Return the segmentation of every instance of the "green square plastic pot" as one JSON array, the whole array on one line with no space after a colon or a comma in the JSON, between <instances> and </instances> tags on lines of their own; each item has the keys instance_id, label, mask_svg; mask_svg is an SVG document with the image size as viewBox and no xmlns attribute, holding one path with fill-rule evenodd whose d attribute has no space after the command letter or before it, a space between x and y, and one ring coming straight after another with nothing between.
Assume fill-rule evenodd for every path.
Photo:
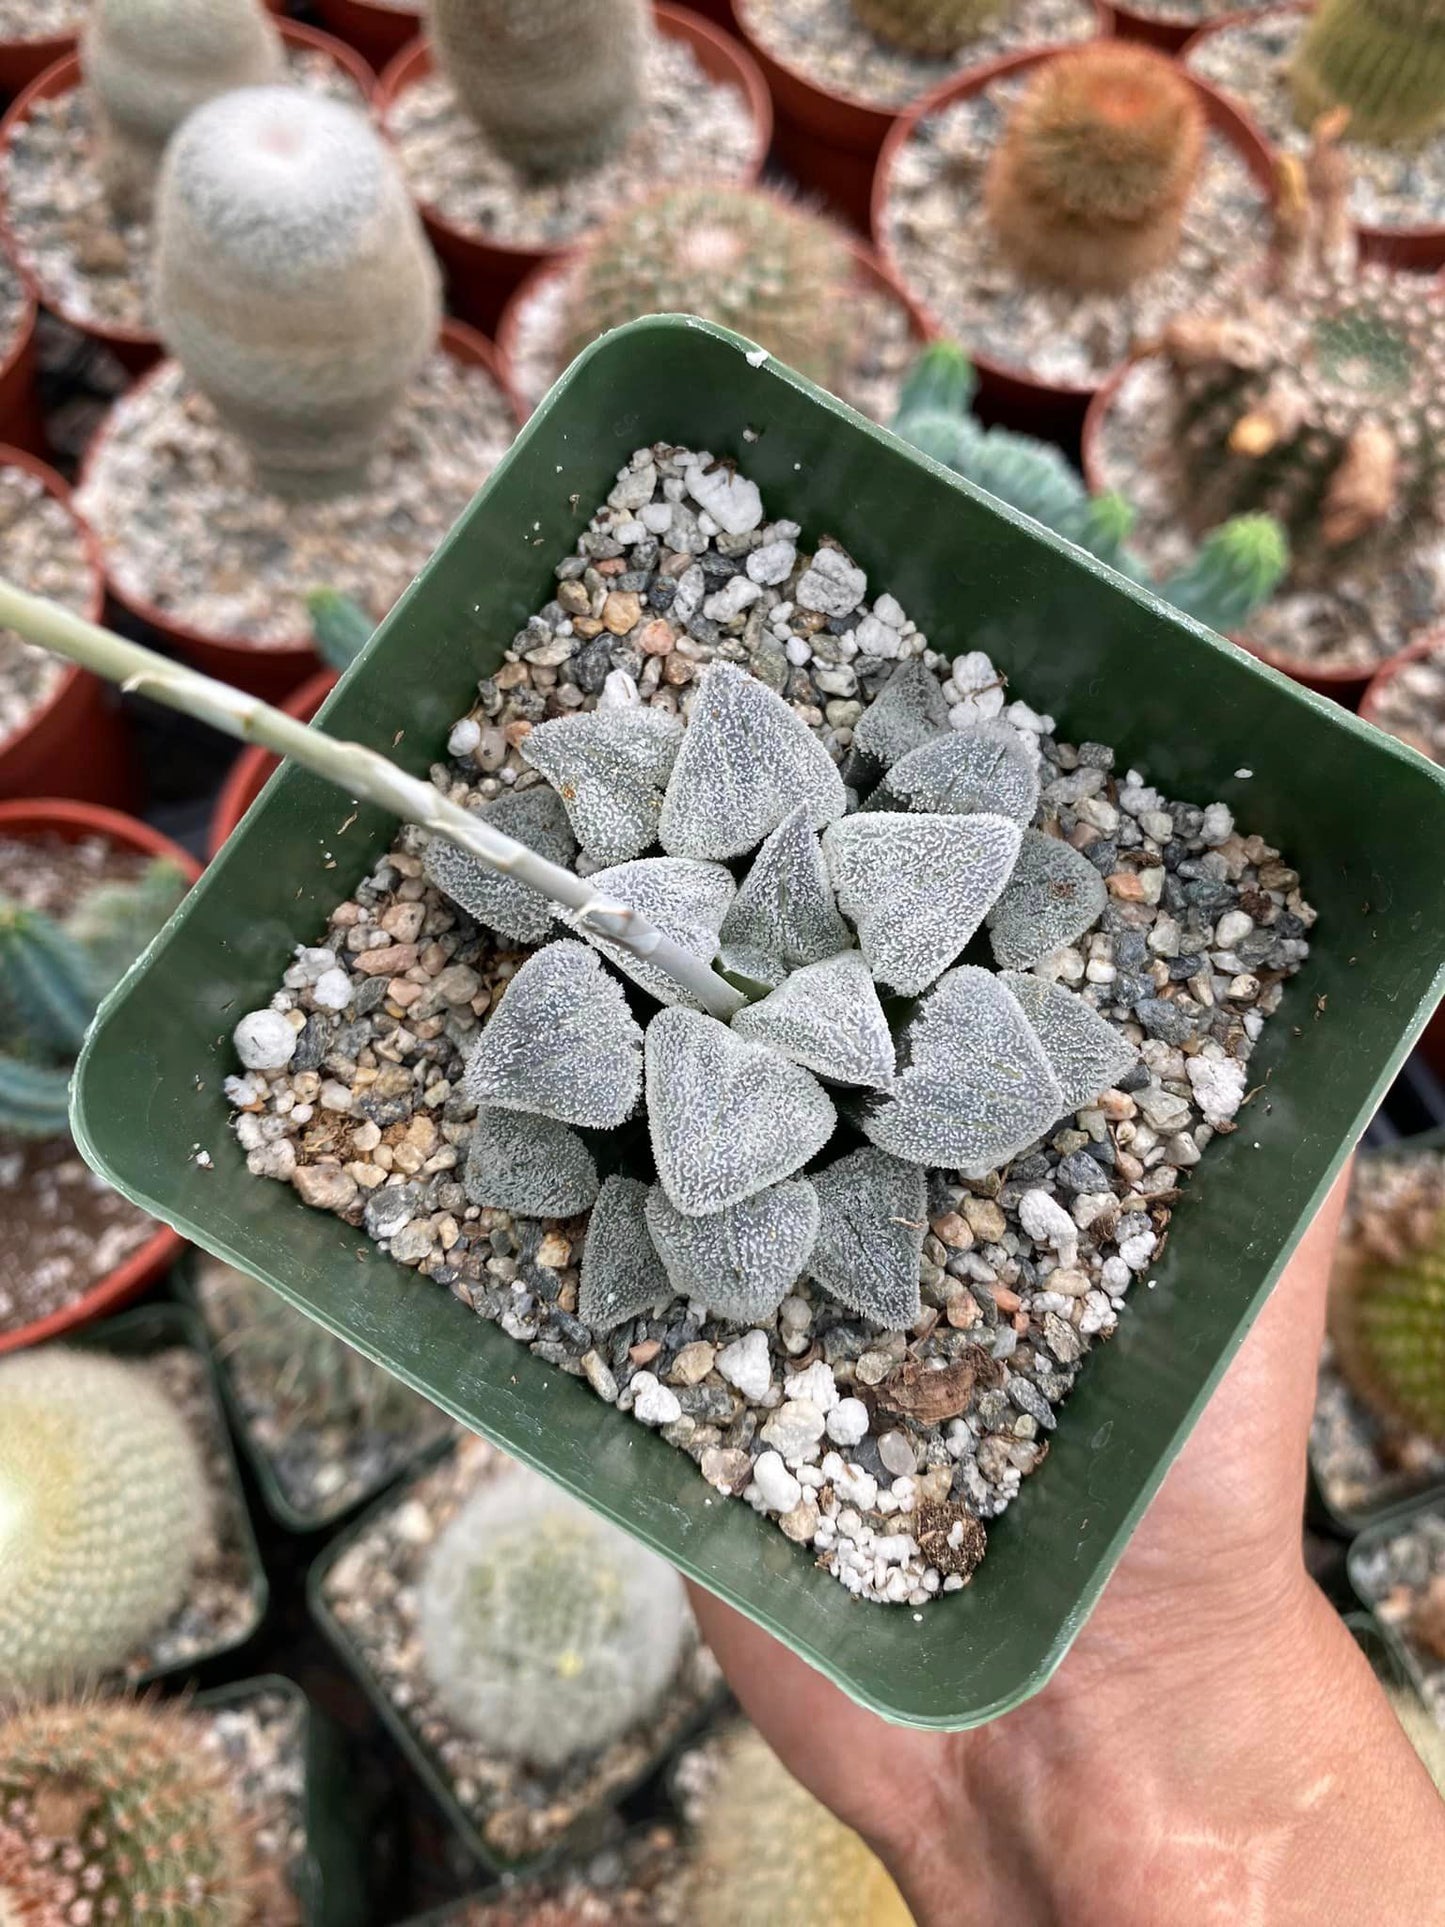
<instances>
[{"instance_id":1,"label":"green square plastic pot","mask_svg":"<svg viewBox=\"0 0 1445 1927\"><path fill-rule=\"evenodd\" d=\"M1310 961L1266 1031L1250 1073L1265 1089L1189 1180L1153 1290L1137 1292L1114 1340L1089 1359L1040 1471L990 1532L990 1552L972 1584L922 1613L859 1603L746 1505L720 1504L691 1461L333 1218L307 1210L292 1189L250 1178L228 1130L220 1082L234 1067L228 1036L240 1015L270 999L297 941L310 942L387 845L396 825L294 768L274 779L148 956L106 1002L74 1081L74 1135L90 1161L121 1191L228 1261L251 1271L517 1457L536 1466L751 1616L863 1703L900 1722L956 1730L1004 1713L1043 1685L1081 1627L1133 1529L1313 1212L1445 986L1445 773L1323 699L1312 696L939 467L731 334L688 318L660 316L605 336L569 370L321 712L321 724L425 772L513 635L554 590L553 571L635 447L665 439L733 458L761 485L768 513L837 537L944 652L984 648L1065 739L1106 741L1171 797L1224 802L1296 863L1319 917Z\"/></svg>"},{"instance_id":2,"label":"green square plastic pot","mask_svg":"<svg viewBox=\"0 0 1445 1927\"><path fill-rule=\"evenodd\" d=\"M1376 1548L1402 1535L1416 1518L1428 1515L1439 1515L1445 1506L1445 1499L1439 1494L1393 1510L1387 1517L1379 1519L1356 1537L1349 1548L1347 1568L1353 1592L1373 1626L1378 1640L1389 1652L1396 1675L1406 1677L1421 1695L1425 1697L1425 1684L1420 1664L1401 1626L1381 1617L1361 1575L1363 1563Z\"/></svg>"}]
</instances>

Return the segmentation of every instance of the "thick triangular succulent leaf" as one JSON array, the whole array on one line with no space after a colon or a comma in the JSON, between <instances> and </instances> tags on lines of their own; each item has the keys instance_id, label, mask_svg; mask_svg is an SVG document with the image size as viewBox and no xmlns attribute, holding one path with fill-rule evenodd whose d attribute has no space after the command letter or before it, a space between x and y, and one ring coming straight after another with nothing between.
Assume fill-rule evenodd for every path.
<instances>
[{"instance_id":1,"label":"thick triangular succulent leaf","mask_svg":"<svg viewBox=\"0 0 1445 1927\"><path fill-rule=\"evenodd\" d=\"M1001 968L1024 969L1083 934L1098 920L1107 904L1107 891L1101 873L1080 853L1056 838L1032 829L1025 831L1017 864L1009 882L990 912L988 922L994 956Z\"/></svg>"},{"instance_id":2,"label":"thick triangular succulent leaf","mask_svg":"<svg viewBox=\"0 0 1445 1927\"><path fill-rule=\"evenodd\" d=\"M1083 1109L1138 1064L1138 1051L1115 1025L1108 1022L1081 996L1060 985L1023 973L1003 972L1002 980L1018 1001L1040 1041L1062 1091L1066 1115Z\"/></svg>"},{"instance_id":3,"label":"thick triangular succulent leaf","mask_svg":"<svg viewBox=\"0 0 1445 1927\"><path fill-rule=\"evenodd\" d=\"M793 1179L771 1187L727 1209L705 1217L687 1216L677 1210L659 1184L647 1196L646 1220L674 1292L701 1302L714 1317L751 1325L770 1317L805 1269L819 1226L819 1203L811 1183Z\"/></svg>"},{"instance_id":4,"label":"thick triangular succulent leaf","mask_svg":"<svg viewBox=\"0 0 1445 1927\"><path fill-rule=\"evenodd\" d=\"M423 864L430 881L478 922L521 944L544 943L552 929L557 907L552 900L515 878L497 872L441 837L432 837ZM475 813L488 825L557 864L570 868L577 847L561 799L544 783L508 793L478 807Z\"/></svg>"},{"instance_id":5,"label":"thick triangular succulent leaf","mask_svg":"<svg viewBox=\"0 0 1445 1927\"><path fill-rule=\"evenodd\" d=\"M937 676L916 656L901 662L873 703L865 709L854 729L852 749L855 763L875 770L890 769L901 759L949 729L949 711Z\"/></svg>"},{"instance_id":6,"label":"thick triangular succulent leaf","mask_svg":"<svg viewBox=\"0 0 1445 1927\"><path fill-rule=\"evenodd\" d=\"M853 936L837 909L817 834L811 826L806 805L798 805L764 841L725 918L720 935L720 960L723 967L762 983L779 985L790 972L850 948Z\"/></svg>"},{"instance_id":7,"label":"thick triangular succulent leaf","mask_svg":"<svg viewBox=\"0 0 1445 1927\"><path fill-rule=\"evenodd\" d=\"M522 965L484 1028L467 1063L464 1090L475 1104L531 1113L584 1127L607 1129L621 1124L637 1105L642 1075L642 1033L627 1005L623 988L586 945L565 939L544 947Z\"/></svg>"},{"instance_id":8,"label":"thick triangular succulent leaf","mask_svg":"<svg viewBox=\"0 0 1445 1927\"><path fill-rule=\"evenodd\" d=\"M669 857L641 859L596 872L589 881L598 894L628 905L702 961L709 964L717 953L719 932L737 888L729 872L720 865ZM613 963L661 1003L692 1006L692 1001L663 969L631 954L616 943L581 928L574 914L564 918Z\"/></svg>"},{"instance_id":9,"label":"thick triangular succulent leaf","mask_svg":"<svg viewBox=\"0 0 1445 1927\"><path fill-rule=\"evenodd\" d=\"M837 1116L827 1095L809 1072L760 1045L737 1037L724 1023L700 1013L674 1008L660 1012L648 1025L645 1044L647 1108L657 1174L671 1202L683 1215L696 1216L721 1211L792 1175L829 1141Z\"/></svg>"},{"instance_id":10,"label":"thick triangular succulent leaf","mask_svg":"<svg viewBox=\"0 0 1445 1927\"><path fill-rule=\"evenodd\" d=\"M879 802L921 812L964 815L982 812L1002 815L1024 826L1031 821L1037 807L1040 787L1036 770L1016 730L1004 722L986 722L965 730L954 730L916 749L895 764L880 786Z\"/></svg>"},{"instance_id":11,"label":"thick triangular succulent leaf","mask_svg":"<svg viewBox=\"0 0 1445 1927\"><path fill-rule=\"evenodd\" d=\"M648 1187L636 1180L611 1175L604 1181L591 1214L582 1255L577 1313L580 1319L597 1332L606 1332L623 1322L666 1304L676 1295L649 1233L644 1213Z\"/></svg>"},{"instance_id":12,"label":"thick triangular succulent leaf","mask_svg":"<svg viewBox=\"0 0 1445 1927\"><path fill-rule=\"evenodd\" d=\"M894 1042L867 963L859 951L850 950L798 970L760 1002L743 1008L733 1019L733 1033L763 1044L831 1082L883 1090L892 1088L897 1063Z\"/></svg>"},{"instance_id":13,"label":"thick triangular succulent leaf","mask_svg":"<svg viewBox=\"0 0 1445 1927\"><path fill-rule=\"evenodd\" d=\"M983 1177L1042 1135L1066 1111L1063 1094L1042 1046L1015 997L995 973L963 965L944 976L922 1004L904 1034L903 1047L908 1060L891 1094L869 1103L861 1119L865 1133L879 1148L923 1165L958 1171L965 1177Z\"/></svg>"},{"instance_id":14,"label":"thick triangular succulent leaf","mask_svg":"<svg viewBox=\"0 0 1445 1927\"><path fill-rule=\"evenodd\" d=\"M703 672L664 800L659 829L661 844L673 856L723 861L756 848L798 804L806 806L808 823L816 829L843 815L847 802L841 777L825 747L788 704L762 682L731 663L715 662Z\"/></svg>"},{"instance_id":15,"label":"thick triangular succulent leaf","mask_svg":"<svg viewBox=\"0 0 1445 1927\"><path fill-rule=\"evenodd\" d=\"M999 815L950 816L882 812L857 814L827 827L822 846L840 907L856 928L861 949L875 978L900 994L919 995L958 956L1004 888L1018 856L1019 825Z\"/></svg>"},{"instance_id":16,"label":"thick triangular succulent leaf","mask_svg":"<svg viewBox=\"0 0 1445 1927\"><path fill-rule=\"evenodd\" d=\"M923 1239L927 1228L927 1186L922 1168L876 1149L863 1148L835 1162L811 1178L820 1206L819 1232L808 1267L812 1276L835 1300L889 1330L906 1330L921 1316L920 1271Z\"/></svg>"},{"instance_id":17,"label":"thick triangular succulent leaf","mask_svg":"<svg viewBox=\"0 0 1445 1927\"><path fill-rule=\"evenodd\" d=\"M583 1140L568 1126L550 1118L489 1107L478 1112L475 1130L469 1142L463 1185L470 1203L527 1217L566 1218L591 1207L598 1195L598 1173L592 1156Z\"/></svg>"},{"instance_id":18,"label":"thick triangular succulent leaf","mask_svg":"<svg viewBox=\"0 0 1445 1927\"><path fill-rule=\"evenodd\" d=\"M635 706L566 716L538 724L520 747L524 759L542 773L561 797L578 843L597 863L616 864L638 857L656 841L663 795L684 734L680 719L656 708Z\"/></svg>"}]
</instances>

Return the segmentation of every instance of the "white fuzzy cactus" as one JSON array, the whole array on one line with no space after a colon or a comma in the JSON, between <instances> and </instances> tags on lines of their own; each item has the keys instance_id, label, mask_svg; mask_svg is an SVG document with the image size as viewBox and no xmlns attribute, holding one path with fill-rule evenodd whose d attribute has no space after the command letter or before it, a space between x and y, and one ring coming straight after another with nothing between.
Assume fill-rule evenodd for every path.
<instances>
[{"instance_id":1,"label":"white fuzzy cactus","mask_svg":"<svg viewBox=\"0 0 1445 1927\"><path fill-rule=\"evenodd\" d=\"M724 1210L705 1217L688 1216L676 1210L659 1184L648 1193L644 1209L647 1227L675 1294L699 1300L716 1316L749 1326L772 1316L807 1265L818 1236L820 1203L813 1186L805 1180L791 1180L768 1188Z\"/></svg>"},{"instance_id":2,"label":"white fuzzy cactus","mask_svg":"<svg viewBox=\"0 0 1445 1927\"><path fill-rule=\"evenodd\" d=\"M187 116L204 102L235 89L280 82L285 78L284 49L276 26L260 0L92 0L80 41L80 54L96 135L98 164L107 195L118 218L130 219L149 215L165 147Z\"/></svg>"},{"instance_id":3,"label":"white fuzzy cactus","mask_svg":"<svg viewBox=\"0 0 1445 1927\"><path fill-rule=\"evenodd\" d=\"M967 730L954 731L914 749L894 764L881 785L876 804L924 812L965 815L982 812L1000 814L1024 826L1032 822L1041 790L1036 769L1017 731L1007 724L986 722Z\"/></svg>"},{"instance_id":4,"label":"white fuzzy cactus","mask_svg":"<svg viewBox=\"0 0 1445 1927\"><path fill-rule=\"evenodd\" d=\"M448 1524L427 1559L418 1590L418 1618L424 1667L446 1709L491 1752L546 1771L598 1752L649 1718L667 1693L692 1635L690 1615L680 1577L653 1554L528 1470L516 1466L480 1485Z\"/></svg>"},{"instance_id":5,"label":"white fuzzy cactus","mask_svg":"<svg viewBox=\"0 0 1445 1927\"><path fill-rule=\"evenodd\" d=\"M293 88L247 88L212 101L192 115L168 148L157 194L155 304L161 338L226 424L250 448L261 485L283 494L330 494L361 485L368 462L414 376L436 346L441 311L438 270L395 162L362 113Z\"/></svg>"}]
</instances>

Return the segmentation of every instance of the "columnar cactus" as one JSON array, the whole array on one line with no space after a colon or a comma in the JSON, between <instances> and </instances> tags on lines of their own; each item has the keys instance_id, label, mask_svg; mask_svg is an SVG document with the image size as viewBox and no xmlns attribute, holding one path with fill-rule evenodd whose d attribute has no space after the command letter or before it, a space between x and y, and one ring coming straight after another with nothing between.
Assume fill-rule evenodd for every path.
<instances>
[{"instance_id":1,"label":"columnar cactus","mask_svg":"<svg viewBox=\"0 0 1445 1927\"><path fill-rule=\"evenodd\" d=\"M541 178L573 175L602 162L623 142L640 107L649 31L649 12L644 0L432 0L429 23L441 64L461 104L496 151L525 175Z\"/></svg>"},{"instance_id":2,"label":"columnar cactus","mask_svg":"<svg viewBox=\"0 0 1445 1927\"><path fill-rule=\"evenodd\" d=\"M848 244L826 219L791 206L775 194L723 186L684 186L620 209L584 248L570 294L568 354L575 355L606 330L652 313L689 312L749 335L782 360L825 385L837 379L849 345L852 322L849 297L854 265Z\"/></svg>"},{"instance_id":3,"label":"columnar cactus","mask_svg":"<svg viewBox=\"0 0 1445 1927\"><path fill-rule=\"evenodd\" d=\"M355 486L413 376L435 347L440 316L439 274L395 163L364 117L352 108L291 89L254 87L211 102L192 116L170 147L158 191L155 296L159 329L168 350L251 451L262 485L286 495L335 494Z\"/></svg>"},{"instance_id":4,"label":"columnar cactus","mask_svg":"<svg viewBox=\"0 0 1445 1927\"><path fill-rule=\"evenodd\" d=\"M281 38L260 0L93 0L81 38L81 60L96 129L100 171L116 215L126 219L148 215L165 147L184 119L202 102L237 88L282 81L285 63Z\"/></svg>"},{"instance_id":5,"label":"columnar cactus","mask_svg":"<svg viewBox=\"0 0 1445 1927\"><path fill-rule=\"evenodd\" d=\"M479 1487L453 1518L430 1554L419 1585L419 1624L425 1668L449 1712L492 1751L546 1770L605 1747L649 1716L667 1692L689 1636L690 1618L682 1583L671 1567L538 1477L518 1466Z\"/></svg>"},{"instance_id":6,"label":"columnar cactus","mask_svg":"<svg viewBox=\"0 0 1445 1927\"><path fill-rule=\"evenodd\" d=\"M1008 0L851 0L852 9L859 22L887 44L924 57L943 57L953 54L983 34L1005 10Z\"/></svg>"},{"instance_id":7,"label":"columnar cactus","mask_svg":"<svg viewBox=\"0 0 1445 1927\"><path fill-rule=\"evenodd\" d=\"M1437 1159L1429 1158L1408 1169L1391 1171L1391 1183L1379 1207L1371 1202L1371 1167L1361 1166L1348 1234L1343 1238L1330 1290L1330 1328L1338 1362L1353 1389L1389 1424L1417 1432L1445 1446L1445 1194Z\"/></svg>"},{"instance_id":8,"label":"columnar cactus","mask_svg":"<svg viewBox=\"0 0 1445 1927\"><path fill-rule=\"evenodd\" d=\"M32 1688L113 1668L167 1620L184 1598L208 1517L207 1489L198 1446L185 1421L147 1367L98 1354L48 1348L0 1359L0 1562L6 1577L0 1592L0 1691Z\"/></svg>"},{"instance_id":9,"label":"columnar cactus","mask_svg":"<svg viewBox=\"0 0 1445 1927\"><path fill-rule=\"evenodd\" d=\"M0 1720L0 1922L49 1927L83 1921L116 1923L118 1927L249 1927L259 1918L251 1827L201 1743L192 1714L120 1701L30 1704Z\"/></svg>"},{"instance_id":10,"label":"columnar cactus","mask_svg":"<svg viewBox=\"0 0 1445 1927\"><path fill-rule=\"evenodd\" d=\"M1390 146L1409 146L1428 140L1445 122L1445 8L1440 0L1325 0L1309 22L1297 50L1290 76L1297 118L1307 128L1321 115L1341 107L1349 110L1348 132L1351 139Z\"/></svg>"},{"instance_id":11,"label":"columnar cactus","mask_svg":"<svg viewBox=\"0 0 1445 1927\"><path fill-rule=\"evenodd\" d=\"M1034 70L991 159L985 185L985 204L997 244L1021 274L1080 292L1120 292L1171 261L1178 250L1183 218L1203 150L1204 120L1197 93L1175 64L1142 47L1101 40L1047 59Z\"/></svg>"}]
</instances>

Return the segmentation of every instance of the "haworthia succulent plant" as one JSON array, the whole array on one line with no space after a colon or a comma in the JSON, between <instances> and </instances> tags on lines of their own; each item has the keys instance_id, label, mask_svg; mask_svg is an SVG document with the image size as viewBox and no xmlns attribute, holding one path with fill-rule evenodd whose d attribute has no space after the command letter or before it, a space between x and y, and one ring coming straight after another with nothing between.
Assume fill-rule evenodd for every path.
<instances>
[{"instance_id":1,"label":"haworthia succulent plant","mask_svg":"<svg viewBox=\"0 0 1445 1927\"><path fill-rule=\"evenodd\" d=\"M514 877L497 872L442 837L432 837L424 860L425 874L443 893L481 924L521 944L543 943L553 930L557 907L551 900ZM493 827L557 864L569 865L576 853L576 844L562 799L544 783L523 790L507 792L476 807L476 814Z\"/></svg>"},{"instance_id":2,"label":"haworthia succulent plant","mask_svg":"<svg viewBox=\"0 0 1445 1927\"><path fill-rule=\"evenodd\" d=\"M610 1175L603 1184L592 1212L582 1258L577 1315L596 1331L606 1332L623 1322L667 1303L675 1294L648 1229L645 1212L648 1187L634 1179Z\"/></svg>"},{"instance_id":3,"label":"haworthia succulent plant","mask_svg":"<svg viewBox=\"0 0 1445 1927\"><path fill-rule=\"evenodd\" d=\"M819 1202L811 1183L792 1179L770 1187L722 1211L702 1217L684 1215L673 1206L660 1184L647 1193L645 1220L674 1294L699 1300L713 1316L751 1326L771 1316L807 1266L819 1229Z\"/></svg>"},{"instance_id":4,"label":"haworthia succulent plant","mask_svg":"<svg viewBox=\"0 0 1445 1927\"><path fill-rule=\"evenodd\" d=\"M921 1316L920 1273L923 1240L927 1227L926 1179L919 1165L866 1146L817 1172L812 1179L820 1207L819 1231L808 1266L812 1275L836 1300L891 1331L907 1329Z\"/></svg>"},{"instance_id":5,"label":"haworthia succulent plant","mask_svg":"<svg viewBox=\"0 0 1445 1927\"><path fill-rule=\"evenodd\" d=\"M673 857L645 858L596 872L591 879L595 890L638 911L654 926L706 964L717 954L720 930L737 888L731 875L722 865ZM661 1003L683 1004L685 995L666 973L616 944L585 930L587 941Z\"/></svg>"},{"instance_id":6,"label":"haworthia succulent plant","mask_svg":"<svg viewBox=\"0 0 1445 1927\"><path fill-rule=\"evenodd\" d=\"M509 1110L485 1108L480 1111L470 1140L463 1182L468 1199L476 1205L528 1217L565 1218L587 1209L597 1199L599 1182L595 1161L583 1140L570 1127L551 1118Z\"/></svg>"},{"instance_id":7,"label":"haworthia succulent plant","mask_svg":"<svg viewBox=\"0 0 1445 1927\"><path fill-rule=\"evenodd\" d=\"M794 972L764 999L741 1010L732 1022L733 1033L766 1045L829 1082L886 1091L893 1086L897 1059L893 1039L867 963L858 951L850 950Z\"/></svg>"},{"instance_id":8,"label":"haworthia succulent plant","mask_svg":"<svg viewBox=\"0 0 1445 1927\"><path fill-rule=\"evenodd\" d=\"M850 770L871 768L876 775L949 730L949 710L938 679L917 656L900 663L874 701L863 712L854 729Z\"/></svg>"},{"instance_id":9,"label":"haworthia succulent plant","mask_svg":"<svg viewBox=\"0 0 1445 1927\"><path fill-rule=\"evenodd\" d=\"M1138 1053L1125 1035L1100 1015L1081 995L1034 976L1005 970L1001 980L1018 1001L1042 1047L1061 1089L1065 1114L1079 1111L1112 1086L1138 1063Z\"/></svg>"},{"instance_id":10,"label":"haworthia succulent plant","mask_svg":"<svg viewBox=\"0 0 1445 1927\"><path fill-rule=\"evenodd\" d=\"M987 917L994 957L1002 968L1024 969L1079 937L1097 922L1107 905L1107 892L1101 873L1083 855L1056 837L1031 829L1025 830L1015 869Z\"/></svg>"},{"instance_id":11,"label":"haworthia succulent plant","mask_svg":"<svg viewBox=\"0 0 1445 1927\"><path fill-rule=\"evenodd\" d=\"M521 754L559 793L578 843L598 864L617 865L638 857L657 842L662 799L684 734L681 721L663 711L641 706L589 712L542 722L521 745Z\"/></svg>"},{"instance_id":12,"label":"haworthia succulent plant","mask_svg":"<svg viewBox=\"0 0 1445 1927\"><path fill-rule=\"evenodd\" d=\"M535 952L512 979L467 1060L465 1092L474 1103L536 1114L565 1123L607 1130L629 1117L640 1095L642 1070L641 1031L628 1008L622 987L586 945L565 939Z\"/></svg>"},{"instance_id":13,"label":"haworthia succulent plant","mask_svg":"<svg viewBox=\"0 0 1445 1927\"><path fill-rule=\"evenodd\" d=\"M792 810L762 844L728 911L720 932L720 958L724 967L757 982L777 986L793 971L851 947L853 934L838 911L816 831L811 826L806 804Z\"/></svg>"},{"instance_id":14,"label":"haworthia succulent plant","mask_svg":"<svg viewBox=\"0 0 1445 1927\"><path fill-rule=\"evenodd\" d=\"M1022 825L1030 824L1039 802L1038 774L1017 730L1005 722L986 722L965 730L955 730L911 752L895 764L880 786L875 807L897 807L919 812L966 815L980 812L1002 815Z\"/></svg>"}]
</instances>

